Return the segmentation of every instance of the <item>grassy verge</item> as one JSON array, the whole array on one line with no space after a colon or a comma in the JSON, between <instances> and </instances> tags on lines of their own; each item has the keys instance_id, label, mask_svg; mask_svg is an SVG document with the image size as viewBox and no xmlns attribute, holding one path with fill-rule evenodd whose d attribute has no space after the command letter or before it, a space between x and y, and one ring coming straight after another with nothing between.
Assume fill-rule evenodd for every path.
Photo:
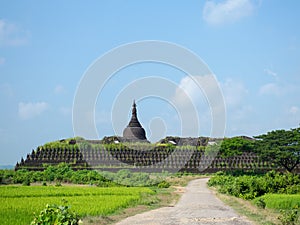
<instances>
[{"instance_id":1,"label":"grassy verge","mask_svg":"<svg viewBox=\"0 0 300 225\"><path fill-rule=\"evenodd\" d=\"M282 209L287 210L295 208L300 206L300 194L267 194L258 198L254 199L254 203L260 200L261 198L266 204L266 208L272 209L276 209L278 210Z\"/></svg>"},{"instance_id":2,"label":"grassy verge","mask_svg":"<svg viewBox=\"0 0 300 225\"><path fill-rule=\"evenodd\" d=\"M256 224L261 225L275 225L280 224L279 220L278 219L279 214L275 211L270 209L263 209L259 208L252 204L252 202L245 200L232 196L227 195L218 193L216 193L217 197L223 201L223 202L231 207L239 214L248 218L248 219Z\"/></svg>"},{"instance_id":3,"label":"grassy verge","mask_svg":"<svg viewBox=\"0 0 300 225\"><path fill-rule=\"evenodd\" d=\"M136 204L126 208L115 211L114 213L106 216L89 216L84 218L83 221L84 224L93 225L102 225L113 224L126 218L134 215L154 209L162 207L171 206L177 201L178 197L178 193L175 192L173 188L169 187L171 188L163 189L155 189L153 190L157 193L154 195L147 195L143 196L141 200L136 203Z\"/></svg>"}]
</instances>

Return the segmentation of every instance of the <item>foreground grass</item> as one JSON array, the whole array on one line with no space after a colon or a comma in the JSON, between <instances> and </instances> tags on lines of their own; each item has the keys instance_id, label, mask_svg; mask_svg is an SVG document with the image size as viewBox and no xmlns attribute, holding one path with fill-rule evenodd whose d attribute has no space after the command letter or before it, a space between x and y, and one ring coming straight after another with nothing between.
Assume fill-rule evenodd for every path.
<instances>
[{"instance_id":1,"label":"foreground grass","mask_svg":"<svg viewBox=\"0 0 300 225\"><path fill-rule=\"evenodd\" d=\"M108 188L90 187L86 186L82 187L74 186L62 187L46 186L48 187L38 186L32 186L28 187L20 186L0 186L0 200L2 204L0 206L0 224L12 225L21 224L28 224L32 221L34 212L38 214L45 206L47 204L62 204L62 199L66 200L73 210L81 216L83 217L92 216L105 216L114 213L120 209L136 205L143 202L147 197L155 194L155 192L148 188L138 187L116 187Z\"/></svg>"},{"instance_id":2,"label":"foreground grass","mask_svg":"<svg viewBox=\"0 0 300 225\"><path fill-rule=\"evenodd\" d=\"M254 202L256 202L260 199L262 199L266 204L266 208L279 210L282 209L287 210L295 208L300 206L300 194L267 194L263 196L255 199L254 198Z\"/></svg>"},{"instance_id":3,"label":"foreground grass","mask_svg":"<svg viewBox=\"0 0 300 225\"><path fill-rule=\"evenodd\" d=\"M181 176L168 177L167 180L172 186L169 188L160 188L154 187L150 188L142 187L109 187L107 188L84 185L80 186L76 185L69 185L63 184L63 186L57 187L53 185L43 186L39 183L36 183L31 186L24 186L14 185L0 186L0 200L2 204L0 206L0 224L12 225L21 224L30 224L34 216L34 213L39 214L40 211L45 208L46 204L63 204L62 200L67 201L67 205L70 205L72 210L84 218L84 224L110 224L132 215L145 211L165 206L175 205L184 189L183 187L191 180L198 178L200 176L189 176L185 175Z\"/></svg>"},{"instance_id":4,"label":"foreground grass","mask_svg":"<svg viewBox=\"0 0 300 225\"><path fill-rule=\"evenodd\" d=\"M200 178L206 177L207 176L194 175L190 175L178 176L171 176L166 179L171 185L171 187L162 189L158 188L151 188L155 193L155 195L148 195L144 197L142 201L139 201L139 203L133 206L128 207L125 209L121 209L116 211L112 214L105 216L88 216L83 219L84 224L93 225L102 225L113 224L126 218L143 212L162 207L174 206L184 192L185 187L189 181Z\"/></svg>"},{"instance_id":5,"label":"foreground grass","mask_svg":"<svg viewBox=\"0 0 300 225\"><path fill-rule=\"evenodd\" d=\"M255 224L264 225L276 225L280 224L279 220L278 219L279 214L276 211L268 209L262 209L257 207L249 201L232 196L227 195L219 193L215 194L226 204L233 208L237 213L246 217L250 220L254 222Z\"/></svg>"},{"instance_id":6,"label":"foreground grass","mask_svg":"<svg viewBox=\"0 0 300 225\"><path fill-rule=\"evenodd\" d=\"M262 175L252 174L244 175L246 174L234 174L219 172L212 176L208 183L209 187L214 187L218 192L224 195L219 194L223 200L241 214L245 215L258 224L279 224L290 225L299 224L298 217L299 213L300 199L299 189L300 179L299 175L290 173L281 173L274 171L270 171L267 173Z\"/></svg>"},{"instance_id":7,"label":"foreground grass","mask_svg":"<svg viewBox=\"0 0 300 225\"><path fill-rule=\"evenodd\" d=\"M239 198L226 194L216 193L217 196L226 204L233 208L237 212L241 215L246 217L257 224L262 225L278 225L283 223L278 219L281 215L280 210L288 210L292 209L296 207L300 204L300 194L290 194L292 195L284 194L267 194L251 201ZM264 209L257 207L255 203L260 200L258 199L262 199L266 204L266 208ZM210 188L215 192L216 192L216 188Z\"/></svg>"}]
</instances>

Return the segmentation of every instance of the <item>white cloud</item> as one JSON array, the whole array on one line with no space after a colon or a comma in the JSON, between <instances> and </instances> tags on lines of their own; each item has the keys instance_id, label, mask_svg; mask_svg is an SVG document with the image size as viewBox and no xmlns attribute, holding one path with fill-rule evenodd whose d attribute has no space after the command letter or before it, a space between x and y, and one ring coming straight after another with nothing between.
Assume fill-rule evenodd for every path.
<instances>
[{"instance_id":1,"label":"white cloud","mask_svg":"<svg viewBox=\"0 0 300 225\"><path fill-rule=\"evenodd\" d=\"M18 46L26 44L29 36L28 31L25 31L21 29L14 24L2 19L0 19L0 47L3 46Z\"/></svg>"},{"instance_id":2,"label":"white cloud","mask_svg":"<svg viewBox=\"0 0 300 225\"><path fill-rule=\"evenodd\" d=\"M65 90L63 86L61 85L57 85L54 89L54 93L57 94L61 94L61 93L65 92Z\"/></svg>"},{"instance_id":3,"label":"white cloud","mask_svg":"<svg viewBox=\"0 0 300 225\"><path fill-rule=\"evenodd\" d=\"M240 81L235 80L231 78L229 78L220 84L222 89L226 105L227 117L228 125L227 129L232 131L232 129L236 129L233 127L240 127L241 123L245 123L248 119L249 115L253 114L253 108L249 103L247 99L249 92L245 85Z\"/></svg>"},{"instance_id":4,"label":"white cloud","mask_svg":"<svg viewBox=\"0 0 300 225\"><path fill-rule=\"evenodd\" d=\"M234 79L229 78L223 83L221 83L221 87L223 92L227 108L238 107L243 103L244 99L244 98L248 93L248 91L242 82L233 80Z\"/></svg>"},{"instance_id":5,"label":"white cloud","mask_svg":"<svg viewBox=\"0 0 300 225\"><path fill-rule=\"evenodd\" d=\"M227 78L226 80L220 83L223 93L226 105L226 110L227 114L226 121L227 122L226 129L226 136L239 135L249 135L248 131L252 130L252 125L251 116L255 115L255 109L252 105L252 102L249 101L249 91L246 86L242 81L231 78Z\"/></svg>"},{"instance_id":6,"label":"white cloud","mask_svg":"<svg viewBox=\"0 0 300 225\"><path fill-rule=\"evenodd\" d=\"M67 116L71 115L72 111L73 110L69 107L61 107L59 110L62 115Z\"/></svg>"},{"instance_id":7,"label":"white cloud","mask_svg":"<svg viewBox=\"0 0 300 225\"><path fill-rule=\"evenodd\" d=\"M180 103L181 105L188 104L188 99L189 100L194 104L198 105L209 104L209 105L213 104L217 102L223 101L223 98L219 99L221 94L222 97L222 93L220 93L220 85L219 83L211 73L210 75L198 76L187 76L182 79L179 84L176 90L175 98L174 98L176 102ZM209 102L206 101L211 101Z\"/></svg>"},{"instance_id":8,"label":"white cloud","mask_svg":"<svg viewBox=\"0 0 300 225\"><path fill-rule=\"evenodd\" d=\"M49 107L48 103L44 102L40 102L34 103L31 102L27 103L20 102L18 106L18 113L20 118L24 120L33 118L40 115L41 114L49 108Z\"/></svg>"},{"instance_id":9,"label":"white cloud","mask_svg":"<svg viewBox=\"0 0 300 225\"><path fill-rule=\"evenodd\" d=\"M284 108L282 114L281 112L277 119L277 120L280 127L289 128L294 127L299 125L300 121L300 107L295 105L291 105L288 107Z\"/></svg>"},{"instance_id":10,"label":"white cloud","mask_svg":"<svg viewBox=\"0 0 300 225\"><path fill-rule=\"evenodd\" d=\"M300 111L299 107L295 106L291 106L293 107L290 107L289 112L290 114L295 115L299 113Z\"/></svg>"},{"instance_id":11,"label":"white cloud","mask_svg":"<svg viewBox=\"0 0 300 225\"><path fill-rule=\"evenodd\" d=\"M278 77L277 73L273 71L270 69L264 69L264 72L268 74L269 75L274 76L272 77L276 78Z\"/></svg>"},{"instance_id":12,"label":"white cloud","mask_svg":"<svg viewBox=\"0 0 300 225\"><path fill-rule=\"evenodd\" d=\"M195 76L191 77L187 76L181 80L177 89L176 88L176 93L174 98L176 102L182 105L188 105L188 98L195 104L200 105L207 104L206 97L203 93L204 91L207 96L212 96L214 91L216 91L214 85L215 80L208 79L213 76ZM218 84L222 90L223 97L225 101L227 108L231 108L238 107L244 102L244 98L248 95L248 91L242 82L238 81L228 78L223 82L219 82ZM201 84L201 87L197 86L196 82L192 79L197 79L197 83Z\"/></svg>"},{"instance_id":13,"label":"white cloud","mask_svg":"<svg viewBox=\"0 0 300 225\"><path fill-rule=\"evenodd\" d=\"M175 102L179 103L180 105L185 106L189 104L188 99L190 99L193 103L197 103L205 101L203 94L201 89L194 80L189 76L185 76L180 82L177 89L176 90L175 96L174 98ZM203 79L201 76L194 76L192 77L197 80Z\"/></svg>"},{"instance_id":14,"label":"white cloud","mask_svg":"<svg viewBox=\"0 0 300 225\"><path fill-rule=\"evenodd\" d=\"M4 57L0 57L0 65L3 65L5 62L6 61Z\"/></svg>"},{"instance_id":15,"label":"white cloud","mask_svg":"<svg viewBox=\"0 0 300 225\"><path fill-rule=\"evenodd\" d=\"M279 84L273 83L269 83L264 85L260 88L259 93L259 94L264 95L278 95L276 96L283 94L284 91L283 88L278 85Z\"/></svg>"},{"instance_id":16,"label":"white cloud","mask_svg":"<svg viewBox=\"0 0 300 225\"><path fill-rule=\"evenodd\" d=\"M215 3L215 1L206 1L206 2L203 9L203 17L206 22L212 25L219 25L227 23L232 23L244 17L246 17L252 14L254 10L255 6L255 4L250 0L226 0L226 1Z\"/></svg>"},{"instance_id":17,"label":"white cloud","mask_svg":"<svg viewBox=\"0 0 300 225\"><path fill-rule=\"evenodd\" d=\"M224 128L223 126L226 112L225 111L224 99L218 82L212 74L201 76L187 76L182 79L177 87L174 95L172 100L176 106L181 119L187 133L183 136L192 136L199 135L198 126L199 125L202 134L204 133L209 135L210 133L214 136L221 136ZM212 134L211 132L215 132L216 129L211 130L213 124L214 126L218 126L219 133Z\"/></svg>"}]
</instances>

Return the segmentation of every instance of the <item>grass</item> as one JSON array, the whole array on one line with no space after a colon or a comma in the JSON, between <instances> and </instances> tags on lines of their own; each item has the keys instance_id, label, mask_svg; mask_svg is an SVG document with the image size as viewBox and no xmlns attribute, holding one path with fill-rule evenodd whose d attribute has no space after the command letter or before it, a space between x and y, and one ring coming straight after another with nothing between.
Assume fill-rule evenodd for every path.
<instances>
[{"instance_id":1,"label":"grass","mask_svg":"<svg viewBox=\"0 0 300 225\"><path fill-rule=\"evenodd\" d=\"M285 194L267 194L263 196L255 199L254 202L258 201L259 199L263 199L266 204L266 208L279 210L282 209L292 209L298 206L299 208L300 206L300 194L289 194L291 195Z\"/></svg>"},{"instance_id":2,"label":"grass","mask_svg":"<svg viewBox=\"0 0 300 225\"><path fill-rule=\"evenodd\" d=\"M225 194L217 193L216 195L226 204L233 208L237 212L241 215L246 216L250 220L260 225L276 225L281 224L278 218L280 215L280 210L282 209L289 210L300 204L300 194L287 195L289 194L267 194L261 197L257 198L252 201L246 200ZM266 205L265 209L260 208L255 205L255 202L262 198L265 201Z\"/></svg>"},{"instance_id":3,"label":"grass","mask_svg":"<svg viewBox=\"0 0 300 225\"><path fill-rule=\"evenodd\" d=\"M104 216L99 216L87 217L83 219L84 224L93 225L102 225L113 224L126 218L143 212L162 207L174 206L177 202L182 194L185 190L185 186L187 185L189 181L203 177L208 177L201 175L186 175L178 177L176 176L168 177L167 180L172 186L168 188L158 189L160 188L151 188L157 194L153 195L148 195L144 197L142 201L135 205L134 206L119 210L114 213L110 215Z\"/></svg>"},{"instance_id":4,"label":"grass","mask_svg":"<svg viewBox=\"0 0 300 225\"><path fill-rule=\"evenodd\" d=\"M29 224L33 218L33 212L39 213L47 204L61 204L63 199L67 200L72 209L84 217L83 222L90 225L98 225L111 224L138 213L165 206L174 206L183 192L187 183L192 180L205 177L197 175L187 175L179 177L175 176L168 177L167 180L172 186L165 189L137 187L116 187L102 188L84 185L80 186L76 185L64 185L60 187L50 186L0 186L0 199L2 204L0 206L0 224ZM288 208L300 202L300 195L268 194L262 197L266 203L267 209L261 209L255 206L254 201L249 201L223 194L217 193L218 197L238 213L246 217L257 224L264 225L275 225L280 224L278 217L279 216L278 209L283 209ZM217 189L211 188L215 191Z\"/></svg>"},{"instance_id":5,"label":"grass","mask_svg":"<svg viewBox=\"0 0 300 225\"><path fill-rule=\"evenodd\" d=\"M256 224L263 225L275 225L279 224L278 218L279 214L273 210L265 209L261 209L257 207L254 205L249 201L232 196L219 193L216 193L217 197L219 198L226 204L233 208L237 213L246 217L250 220Z\"/></svg>"},{"instance_id":6,"label":"grass","mask_svg":"<svg viewBox=\"0 0 300 225\"><path fill-rule=\"evenodd\" d=\"M60 187L46 186L48 187L38 186L32 186L28 187L20 186L0 186L0 199L1 203L0 208L0 224L12 225L21 224L28 224L32 221L34 212L38 214L47 204L62 204L62 199L66 200L73 210L81 216L105 216L114 213L120 209L136 205L147 196L152 196L155 192L148 188L116 187L110 188L88 187L89 186L80 187L76 186Z\"/></svg>"},{"instance_id":7,"label":"grass","mask_svg":"<svg viewBox=\"0 0 300 225\"><path fill-rule=\"evenodd\" d=\"M115 222L132 215L149 210L165 206L174 206L184 189L183 187L191 180L198 178L198 176L182 176L181 178L175 177L167 179L173 187L167 188L125 187L114 187L102 188L93 186L83 185L71 185L63 184L63 186L57 187L53 185L44 186L40 183L35 183L30 186L10 185L4 186L0 186L0 200L2 204L0 206L0 224L12 225L21 224L29 224L34 217L34 213L39 214L41 210L45 208L46 204L63 204L62 199L66 200L71 207L74 211L84 218L84 224L109 224Z\"/></svg>"}]
</instances>

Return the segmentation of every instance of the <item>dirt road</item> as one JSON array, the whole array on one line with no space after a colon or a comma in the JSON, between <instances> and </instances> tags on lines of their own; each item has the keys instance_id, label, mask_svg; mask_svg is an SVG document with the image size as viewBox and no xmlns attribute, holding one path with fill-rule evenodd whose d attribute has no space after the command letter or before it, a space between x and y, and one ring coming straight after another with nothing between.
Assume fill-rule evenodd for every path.
<instances>
[{"instance_id":1,"label":"dirt road","mask_svg":"<svg viewBox=\"0 0 300 225\"><path fill-rule=\"evenodd\" d=\"M214 195L207 187L208 178L191 181L186 188L186 192L182 196L178 203L173 207L164 207L127 218L116 225L197 225L201 224L228 225L248 225L252 224L244 218L235 213L231 208L227 206Z\"/></svg>"}]
</instances>

